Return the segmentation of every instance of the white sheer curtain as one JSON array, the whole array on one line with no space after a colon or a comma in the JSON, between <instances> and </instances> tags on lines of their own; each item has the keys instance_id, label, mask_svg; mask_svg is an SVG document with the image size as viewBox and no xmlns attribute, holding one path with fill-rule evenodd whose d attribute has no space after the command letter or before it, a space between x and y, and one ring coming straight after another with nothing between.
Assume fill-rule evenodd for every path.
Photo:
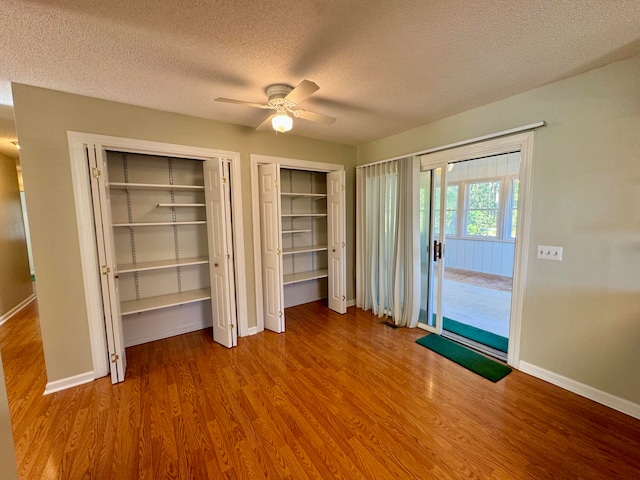
<instances>
[{"instance_id":1,"label":"white sheer curtain","mask_svg":"<svg viewBox=\"0 0 640 480\"><path fill-rule=\"evenodd\" d=\"M371 311L379 316L390 315L396 325L415 327L418 321L420 280L419 273L418 187L419 161L414 156L358 168L356 174L357 204L356 237L356 306Z\"/></svg>"}]
</instances>

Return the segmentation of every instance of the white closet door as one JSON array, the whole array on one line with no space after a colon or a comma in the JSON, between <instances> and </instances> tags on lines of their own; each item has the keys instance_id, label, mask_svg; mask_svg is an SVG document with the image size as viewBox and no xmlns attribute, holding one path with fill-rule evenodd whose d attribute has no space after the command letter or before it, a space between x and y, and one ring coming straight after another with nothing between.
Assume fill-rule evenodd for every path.
<instances>
[{"instance_id":1,"label":"white closet door","mask_svg":"<svg viewBox=\"0 0 640 480\"><path fill-rule=\"evenodd\" d=\"M237 345L236 311L235 296L235 284L232 253L231 226L231 214L228 170L225 159L217 159L204 161L205 198L208 235L209 258L213 323L213 340L229 348Z\"/></svg>"},{"instance_id":2,"label":"white closet door","mask_svg":"<svg viewBox=\"0 0 640 480\"><path fill-rule=\"evenodd\" d=\"M126 356L123 337L122 319L120 305L115 251L113 237L110 195L105 150L91 146L87 150L91 172L92 192L94 211L94 220L97 234L102 236L103 242L97 241L100 273L108 351L111 366L110 370L112 383L124 382L126 367Z\"/></svg>"},{"instance_id":3,"label":"white closet door","mask_svg":"<svg viewBox=\"0 0 640 480\"><path fill-rule=\"evenodd\" d=\"M341 314L346 313L346 254L345 249L346 241L345 196L345 170L327 173L327 178L328 248L328 300L329 308Z\"/></svg>"},{"instance_id":4,"label":"white closet door","mask_svg":"<svg viewBox=\"0 0 640 480\"><path fill-rule=\"evenodd\" d=\"M284 292L282 281L281 235L280 196L279 192L280 178L280 170L278 164L267 164L258 166L260 215L263 290L264 312L264 328L279 333L284 331Z\"/></svg>"}]
</instances>

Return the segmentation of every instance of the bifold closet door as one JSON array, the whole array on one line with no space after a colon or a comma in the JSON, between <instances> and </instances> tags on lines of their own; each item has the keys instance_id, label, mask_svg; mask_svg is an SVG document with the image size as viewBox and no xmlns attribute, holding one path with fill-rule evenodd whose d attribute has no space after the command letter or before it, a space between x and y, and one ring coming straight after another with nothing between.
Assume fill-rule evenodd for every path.
<instances>
[{"instance_id":1,"label":"bifold closet door","mask_svg":"<svg viewBox=\"0 0 640 480\"><path fill-rule=\"evenodd\" d=\"M264 313L264 328L279 333L284 331L284 294L282 272L281 241L281 211L279 186L280 182L280 168L278 164L266 164L258 166L260 217L263 293Z\"/></svg>"},{"instance_id":2,"label":"bifold closet door","mask_svg":"<svg viewBox=\"0 0 640 480\"><path fill-rule=\"evenodd\" d=\"M87 155L91 173L91 186L96 234L101 237L102 241L96 241L100 266L100 275L105 321L105 326L110 364L110 371L112 383L122 382L125 378L126 358L119 296L115 248L112 235L112 223L110 193L108 186L108 171L106 163L106 152L102 149L97 149L90 145L87 150Z\"/></svg>"},{"instance_id":3,"label":"bifold closet door","mask_svg":"<svg viewBox=\"0 0 640 480\"><path fill-rule=\"evenodd\" d=\"M213 320L213 340L229 348L237 345L237 336L234 267L231 231L231 216L229 171L227 163L224 159L205 160L203 165L204 173L206 213L207 221L212 310Z\"/></svg>"},{"instance_id":4,"label":"bifold closet door","mask_svg":"<svg viewBox=\"0 0 640 480\"><path fill-rule=\"evenodd\" d=\"M346 313L346 264L345 260L346 254L345 250L346 240L345 199L345 170L327 173L327 180L328 248L328 304L330 309L342 314Z\"/></svg>"}]
</instances>

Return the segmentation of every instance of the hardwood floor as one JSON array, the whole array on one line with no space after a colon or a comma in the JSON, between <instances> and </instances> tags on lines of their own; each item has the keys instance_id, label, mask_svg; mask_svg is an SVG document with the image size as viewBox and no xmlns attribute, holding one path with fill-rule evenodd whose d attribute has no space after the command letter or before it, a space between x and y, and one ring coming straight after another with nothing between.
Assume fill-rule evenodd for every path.
<instances>
[{"instance_id":1,"label":"hardwood floor","mask_svg":"<svg viewBox=\"0 0 640 480\"><path fill-rule=\"evenodd\" d=\"M107 378L43 397L46 379L35 303L0 327L0 339L15 440L18 469L22 479L219 479L330 479L388 479L623 478L640 478L640 422L515 370L495 385L413 342L425 332L384 327L376 317L351 307L344 317L327 310L320 302L287 309L287 332L279 335L268 332L239 339L239 346L231 351L213 343L207 330L129 348L127 381L114 387Z\"/></svg>"}]
</instances>

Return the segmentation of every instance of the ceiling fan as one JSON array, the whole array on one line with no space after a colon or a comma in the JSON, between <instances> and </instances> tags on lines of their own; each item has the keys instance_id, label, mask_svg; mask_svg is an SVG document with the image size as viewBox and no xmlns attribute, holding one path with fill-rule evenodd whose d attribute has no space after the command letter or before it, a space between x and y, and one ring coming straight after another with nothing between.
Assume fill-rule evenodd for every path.
<instances>
[{"instance_id":1,"label":"ceiling fan","mask_svg":"<svg viewBox=\"0 0 640 480\"><path fill-rule=\"evenodd\" d=\"M326 115L294 108L299 103L318 90L319 88L317 84L308 80L304 80L294 88L283 84L275 84L266 88L266 92L268 100L266 104L262 104L219 97L215 101L245 105L262 109L270 109L276 111L255 129L260 130L267 128L270 124L273 129L279 132L285 132L291 129L293 124L293 120L289 113L294 117L329 125L334 123L336 119Z\"/></svg>"}]
</instances>

